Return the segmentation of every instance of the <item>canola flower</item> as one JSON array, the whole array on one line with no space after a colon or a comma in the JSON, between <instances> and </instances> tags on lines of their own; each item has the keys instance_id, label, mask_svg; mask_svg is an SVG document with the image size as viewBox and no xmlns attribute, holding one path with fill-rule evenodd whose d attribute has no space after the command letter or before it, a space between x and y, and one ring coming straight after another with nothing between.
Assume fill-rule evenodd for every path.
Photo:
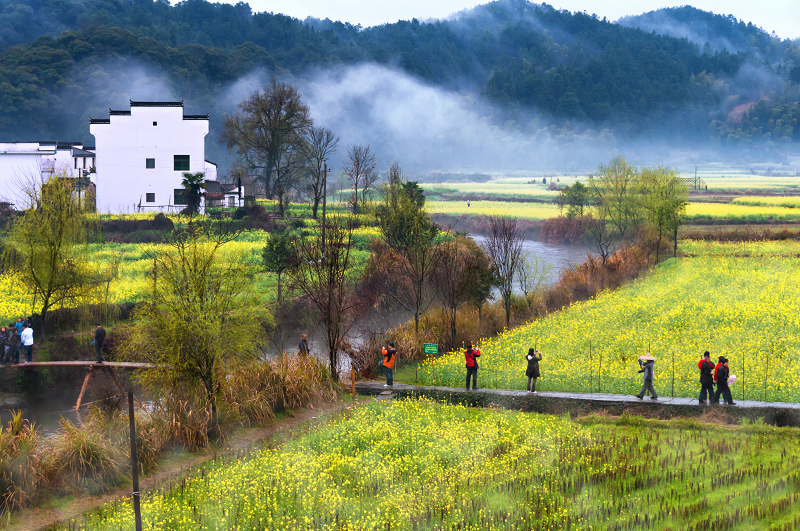
<instances>
[{"instance_id":1,"label":"canola flower","mask_svg":"<svg viewBox=\"0 0 800 531\"><path fill-rule=\"evenodd\" d=\"M779 401L800 401L800 367L796 362L800 347L800 268L795 258L765 257L744 258L721 256L702 256L679 260L671 259L644 277L615 291L609 291L525 326L505 332L480 344L482 354L478 380L479 387L525 389L525 352L535 345L543 352L542 373L537 389L543 391L597 392L633 394L640 390L641 380L637 358L650 350L656 358L654 385L661 396L697 397L699 390L697 364L704 350L710 350L713 359L722 354L730 360L731 372L739 378L731 389L735 399ZM458 351L421 365L417 382L424 385L464 386L464 353Z\"/></svg>"},{"instance_id":2,"label":"canola flower","mask_svg":"<svg viewBox=\"0 0 800 531\"><path fill-rule=\"evenodd\" d=\"M756 426L732 437L728 430L683 429L653 424L642 430L643 419L622 418L615 423L589 419L576 423L565 417L477 409L439 404L423 399L410 399L387 404L373 402L328 422L313 426L285 444L224 463L216 460L172 488L142 494L143 529L180 531L199 530L365 530L458 529L465 530L582 529L717 529L721 503L730 509L726 529L760 529L764 523L788 530L800 524L800 517L791 507L800 501L796 434ZM108 504L70 526L93 531L132 529L133 516L129 500Z\"/></svg>"}]
</instances>

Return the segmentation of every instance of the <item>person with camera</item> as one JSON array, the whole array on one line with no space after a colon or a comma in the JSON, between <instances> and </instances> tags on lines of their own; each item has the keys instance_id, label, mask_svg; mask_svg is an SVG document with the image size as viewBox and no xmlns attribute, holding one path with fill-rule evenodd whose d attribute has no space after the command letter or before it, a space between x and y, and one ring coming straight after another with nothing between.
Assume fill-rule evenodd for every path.
<instances>
[{"instance_id":1,"label":"person with camera","mask_svg":"<svg viewBox=\"0 0 800 531\"><path fill-rule=\"evenodd\" d=\"M705 351L698 365L700 372L700 379L701 389L699 397L699 404L706 404L706 397L710 400L712 399L714 392L714 378L713 373L715 369L714 363L710 359L710 355L709 351Z\"/></svg>"},{"instance_id":2,"label":"person with camera","mask_svg":"<svg viewBox=\"0 0 800 531\"><path fill-rule=\"evenodd\" d=\"M527 394L538 394L536 390L536 384L537 380L540 376L539 362L543 359L540 351L530 348L526 357L527 363L526 376L528 377L527 388Z\"/></svg>"},{"instance_id":3,"label":"person with camera","mask_svg":"<svg viewBox=\"0 0 800 531\"><path fill-rule=\"evenodd\" d=\"M470 380L472 377L472 389L477 390L477 374L479 366L477 362L477 357L480 357L481 353L477 348L473 348L470 342L468 342L465 352L466 366L466 389L470 390Z\"/></svg>"}]
</instances>

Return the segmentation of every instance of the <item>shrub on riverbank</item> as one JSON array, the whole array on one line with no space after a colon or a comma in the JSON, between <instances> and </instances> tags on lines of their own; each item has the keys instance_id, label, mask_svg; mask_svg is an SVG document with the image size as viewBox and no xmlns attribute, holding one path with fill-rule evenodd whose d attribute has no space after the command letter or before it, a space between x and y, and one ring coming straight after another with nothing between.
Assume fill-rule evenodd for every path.
<instances>
[{"instance_id":1,"label":"shrub on riverbank","mask_svg":"<svg viewBox=\"0 0 800 531\"><path fill-rule=\"evenodd\" d=\"M166 449L176 447L198 450L228 436L239 426L254 424L264 426L280 412L336 399L339 391L325 364L310 356L286 355L273 360L232 361L218 368L218 381L222 387L217 400L217 416L212 416L211 407L202 394L193 393L179 382L156 378L149 382L157 387L149 393L155 397L150 410L136 410L137 455L141 472L146 473L155 467ZM79 425L63 419L53 436L46 438L18 413L0 433L0 512L25 508L48 496L94 494L115 486L130 472L129 417L118 409L95 406L85 416Z\"/></svg>"}]
</instances>

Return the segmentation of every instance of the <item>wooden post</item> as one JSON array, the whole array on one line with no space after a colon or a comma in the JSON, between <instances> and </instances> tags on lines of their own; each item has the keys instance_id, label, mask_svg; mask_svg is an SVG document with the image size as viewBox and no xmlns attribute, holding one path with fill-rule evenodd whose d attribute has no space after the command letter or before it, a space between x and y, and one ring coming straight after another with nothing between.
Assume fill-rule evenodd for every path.
<instances>
[{"instance_id":1,"label":"wooden post","mask_svg":"<svg viewBox=\"0 0 800 531\"><path fill-rule=\"evenodd\" d=\"M769 359L770 351L767 351L766 362L765 374L764 385L764 400L766 403L767 397L767 389L768 377L769 363Z\"/></svg>"},{"instance_id":2,"label":"wooden post","mask_svg":"<svg viewBox=\"0 0 800 531\"><path fill-rule=\"evenodd\" d=\"M742 349L742 391L743 389L742 396L742 400L746 399L745 398L745 349Z\"/></svg>"},{"instance_id":3,"label":"wooden post","mask_svg":"<svg viewBox=\"0 0 800 531\"><path fill-rule=\"evenodd\" d=\"M76 411L79 409L90 379L92 374L93 366L89 366L89 370L85 378L75 407Z\"/></svg>"},{"instance_id":4,"label":"wooden post","mask_svg":"<svg viewBox=\"0 0 800 531\"><path fill-rule=\"evenodd\" d=\"M591 339L589 342L589 358L590 358L589 362L590 382L590 392L591 394L593 390L592 381L592 354Z\"/></svg>"},{"instance_id":5,"label":"wooden post","mask_svg":"<svg viewBox=\"0 0 800 531\"><path fill-rule=\"evenodd\" d=\"M599 358L598 379L598 393L601 392L601 380L602 360L602 350L599 354Z\"/></svg>"},{"instance_id":6,"label":"wooden post","mask_svg":"<svg viewBox=\"0 0 800 531\"><path fill-rule=\"evenodd\" d=\"M122 393L124 394L126 391L117 377L111 366L105 366L102 368L106 369ZM144 408L144 406L134 397L133 399L139 407Z\"/></svg>"},{"instance_id":7,"label":"wooden post","mask_svg":"<svg viewBox=\"0 0 800 531\"><path fill-rule=\"evenodd\" d=\"M133 501L135 520L135 525L136 531L142 531L140 500L140 496L138 480L138 472L137 453L135 427L134 406L134 398L132 392L128 392L128 405L129 415L130 437L131 460L132 472Z\"/></svg>"},{"instance_id":8,"label":"wooden post","mask_svg":"<svg viewBox=\"0 0 800 531\"><path fill-rule=\"evenodd\" d=\"M355 388L355 371L351 364L351 395L354 400L355 398L356 393Z\"/></svg>"}]
</instances>

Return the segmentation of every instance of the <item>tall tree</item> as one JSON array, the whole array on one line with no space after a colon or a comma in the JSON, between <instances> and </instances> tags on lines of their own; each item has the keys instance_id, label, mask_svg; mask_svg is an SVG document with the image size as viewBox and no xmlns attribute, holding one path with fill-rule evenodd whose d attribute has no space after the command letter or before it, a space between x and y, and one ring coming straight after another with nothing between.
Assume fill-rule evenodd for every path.
<instances>
[{"instance_id":1,"label":"tall tree","mask_svg":"<svg viewBox=\"0 0 800 531\"><path fill-rule=\"evenodd\" d=\"M646 213L648 222L652 227L656 235L656 264L659 260L662 239L665 234L675 234L675 255L677 251L677 231L688 203L688 189L675 170L662 167L644 168L641 173L643 201L642 205Z\"/></svg>"},{"instance_id":2,"label":"tall tree","mask_svg":"<svg viewBox=\"0 0 800 531\"><path fill-rule=\"evenodd\" d=\"M572 185L565 186L560 193L559 204L567 205L567 217L575 217L584 215L584 208L589 205L590 191L586 186L580 182L576 182Z\"/></svg>"},{"instance_id":3,"label":"tall tree","mask_svg":"<svg viewBox=\"0 0 800 531\"><path fill-rule=\"evenodd\" d=\"M518 272L522 257L522 236L517 224L516 218L496 217L489 217L489 231L484 244L486 252L491 259L495 282L503 299L506 318L506 326L510 326L510 318L514 279Z\"/></svg>"},{"instance_id":4,"label":"tall tree","mask_svg":"<svg viewBox=\"0 0 800 531\"><path fill-rule=\"evenodd\" d=\"M296 266L289 273L295 284L318 310L325 335L332 378L338 381L339 359L343 340L355 322L359 312L361 302L355 289L361 273L354 268L355 257L352 252L352 239L355 222L355 218L336 215L327 217L324 238L321 225L317 226L311 235L302 237L296 242L297 256Z\"/></svg>"},{"instance_id":5,"label":"tall tree","mask_svg":"<svg viewBox=\"0 0 800 531\"><path fill-rule=\"evenodd\" d=\"M21 280L29 288L41 316L41 337L45 338L48 311L55 306L77 306L85 302L100 281L89 266L86 246L87 240L88 220L80 205L72 179L57 174L50 177L30 177L19 184L20 197L17 203L24 207L22 214L14 220L8 235L5 258L11 267L19 271Z\"/></svg>"},{"instance_id":6,"label":"tall tree","mask_svg":"<svg viewBox=\"0 0 800 531\"><path fill-rule=\"evenodd\" d=\"M439 232L421 206L408 196L402 182L395 180L387 185L383 203L377 212L381 233L385 242L398 259L392 261L392 288L385 291L397 304L414 314L415 332L419 334L419 317L430 305L435 295L429 284L430 276L436 264L437 258L437 247L436 242Z\"/></svg>"},{"instance_id":7,"label":"tall tree","mask_svg":"<svg viewBox=\"0 0 800 531\"><path fill-rule=\"evenodd\" d=\"M480 284L480 279L488 276L491 266L491 261L483 250L475 244L473 240L464 236L456 236L453 240L444 242L439 245L438 258L432 277L433 284L442 303L446 309L450 326L450 333L449 348L455 347L457 334L457 311L463 304L471 302L477 304L476 295L476 285Z\"/></svg>"},{"instance_id":8,"label":"tall tree","mask_svg":"<svg viewBox=\"0 0 800 531\"><path fill-rule=\"evenodd\" d=\"M280 305L282 301L282 293L281 276L287 269L290 265L294 256L294 250L291 242L285 233L272 233L262 251L262 259L266 270L273 273L277 274L278 280L277 302Z\"/></svg>"},{"instance_id":9,"label":"tall tree","mask_svg":"<svg viewBox=\"0 0 800 531\"><path fill-rule=\"evenodd\" d=\"M373 186L377 180L379 176L377 172L375 172L376 162L375 156L369 145L354 145L347 149L347 158L344 163L344 172L348 177L352 189L351 204L353 213L359 213L365 206Z\"/></svg>"},{"instance_id":10,"label":"tall tree","mask_svg":"<svg viewBox=\"0 0 800 531\"><path fill-rule=\"evenodd\" d=\"M216 418L216 399L221 386L216 377L218 367L226 357L255 357L264 343L262 321L268 319L252 290L253 276L256 270L235 257L226 259L222 248L237 236L222 225L214 230L206 230L196 223L190 223L182 230L175 230L164 249L153 255L154 267L147 301L135 311L135 318L121 347L126 356L163 365L172 380L186 381L199 388L211 406L212 413Z\"/></svg>"},{"instance_id":11,"label":"tall tree","mask_svg":"<svg viewBox=\"0 0 800 531\"><path fill-rule=\"evenodd\" d=\"M290 172L295 166L290 162L302 146L304 137L313 124L308 107L302 100L296 88L272 78L263 91L257 91L238 105L239 112L225 117L221 139L228 149L234 151L244 162L247 167L262 172L256 181L263 183L265 194L272 199L274 193L273 176L279 180L287 178L294 174L280 172ZM280 215L283 216L283 203L279 205ZM285 185L281 185L282 190L288 189Z\"/></svg>"},{"instance_id":12,"label":"tall tree","mask_svg":"<svg viewBox=\"0 0 800 531\"><path fill-rule=\"evenodd\" d=\"M643 217L641 187L641 174L636 168L629 164L623 156L617 155L607 165L599 164L597 172L589 176L588 185L592 196L596 198L598 202L596 209L598 218L606 220L613 230L617 239L623 239L636 227L641 223Z\"/></svg>"},{"instance_id":13,"label":"tall tree","mask_svg":"<svg viewBox=\"0 0 800 531\"><path fill-rule=\"evenodd\" d=\"M302 152L305 163L306 180L305 187L308 194L312 201L312 210L313 218L317 219L319 205L325 192L327 175L323 174L325 164L336 151L338 147L339 139L330 129L316 126L310 128L303 145Z\"/></svg>"},{"instance_id":14,"label":"tall tree","mask_svg":"<svg viewBox=\"0 0 800 531\"><path fill-rule=\"evenodd\" d=\"M192 173L188 172L184 172L182 181L181 183L186 193L187 205L187 209L191 217L199 212L202 195L202 191L205 187L204 178L205 174L202 172Z\"/></svg>"}]
</instances>

